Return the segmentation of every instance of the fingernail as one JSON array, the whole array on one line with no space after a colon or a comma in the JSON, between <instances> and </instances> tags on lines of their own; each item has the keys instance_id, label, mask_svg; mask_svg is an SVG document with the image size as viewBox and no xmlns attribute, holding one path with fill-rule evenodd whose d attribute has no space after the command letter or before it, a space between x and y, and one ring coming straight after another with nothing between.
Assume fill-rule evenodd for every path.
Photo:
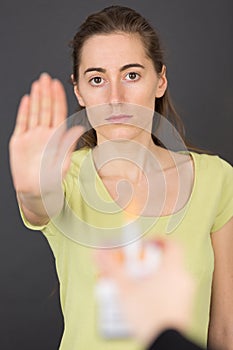
<instances>
[{"instance_id":1,"label":"fingernail","mask_svg":"<svg viewBox=\"0 0 233 350\"><path fill-rule=\"evenodd\" d=\"M41 73L40 77L44 78L42 77L48 77L49 76L48 73L44 72L42 73Z\"/></svg>"}]
</instances>

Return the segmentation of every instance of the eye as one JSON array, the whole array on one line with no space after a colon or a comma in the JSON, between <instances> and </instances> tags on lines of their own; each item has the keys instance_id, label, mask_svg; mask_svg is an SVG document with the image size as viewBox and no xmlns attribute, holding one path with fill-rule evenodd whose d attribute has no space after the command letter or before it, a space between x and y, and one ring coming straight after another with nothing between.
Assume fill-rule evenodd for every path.
<instances>
[{"instance_id":1,"label":"eye","mask_svg":"<svg viewBox=\"0 0 233 350\"><path fill-rule=\"evenodd\" d=\"M134 72L130 72L126 75L125 79L126 77L126 80L131 81L137 81L140 77L140 75L138 73Z\"/></svg>"},{"instance_id":2,"label":"eye","mask_svg":"<svg viewBox=\"0 0 233 350\"><path fill-rule=\"evenodd\" d=\"M97 86L98 86L102 84L104 80L102 80L104 79L98 76L97 76L92 78L88 81L92 84L90 85Z\"/></svg>"}]
</instances>

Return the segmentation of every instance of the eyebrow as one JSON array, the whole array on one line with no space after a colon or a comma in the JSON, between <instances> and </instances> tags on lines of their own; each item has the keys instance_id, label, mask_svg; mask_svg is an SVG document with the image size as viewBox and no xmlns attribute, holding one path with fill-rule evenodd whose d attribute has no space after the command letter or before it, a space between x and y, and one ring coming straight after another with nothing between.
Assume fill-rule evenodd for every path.
<instances>
[{"instance_id":1,"label":"eyebrow","mask_svg":"<svg viewBox=\"0 0 233 350\"><path fill-rule=\"evenodd\" d=\"M120 72L121 72L130 68L138 67L139 68L145 69L146 68L142 65L138 63L132 63L130 64L124 65L124 66L120 68ZM97 72L106 73L106 69L99 67L91 67L87 69L86 69L84 73L84 75L89 72L95 71Z\"/></svg>"}]
</instances>

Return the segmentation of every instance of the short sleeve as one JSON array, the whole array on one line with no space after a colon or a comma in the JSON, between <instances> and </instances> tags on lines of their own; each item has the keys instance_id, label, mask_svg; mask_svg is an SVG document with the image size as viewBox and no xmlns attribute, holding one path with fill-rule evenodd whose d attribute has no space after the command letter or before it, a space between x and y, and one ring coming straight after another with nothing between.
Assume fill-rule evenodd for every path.
<instances>
[{"instance_id":1,"label":"short sleeve","mask_svg":"<svg viewBox=\"0 0 233 350\"><path fill-rule=\"evenodd\" d=\"M18 202L19 208L19 210L21 218L24 224L27 228L32 230L43 231L46 227L48 225L41 225L43 226L35 225L31 224L26 218L23 211L21 207Z\"/></svg>"},{"instance_id":2,"label":"short sleeve","mask_svg":"<svg viewBox=\"0 0 233 350\"><path fill-rule=\"evenodd\" d=\"M222 227L224 226L224 224L228 222L233 215L233 168L229 163L222 159L218 157L217 158L219 161L219 170L215 175L220 177L221 179L221 184L220 193L217 205L217 210L213 226L212 227L211 232L214 232L218 230Z\"/></svg>"}]
</instances>

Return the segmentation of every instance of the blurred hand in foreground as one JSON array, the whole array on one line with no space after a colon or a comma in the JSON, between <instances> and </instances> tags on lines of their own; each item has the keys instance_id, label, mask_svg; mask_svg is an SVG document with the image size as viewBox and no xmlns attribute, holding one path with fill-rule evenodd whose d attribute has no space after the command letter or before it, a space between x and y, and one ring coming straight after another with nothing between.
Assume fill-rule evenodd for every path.
<instances>
[{"instance_id":1,"label":"blurred hand in foreground","mask_svg":"<svg viewBox=\"0 0 233 350\"><path fill-rule=\"evenodd\" d=\"M151 273L139 278L135 276L130 276L122 261L119 257L121 249L105 250L99 250L95 252L94 257L100 273L101 274L111 279L116 283L118 290L118 295L123 311L125 317L131 326L132 334L137 340L145 346L149 345L160 333L166 329L175 329L181 332L185 331L188 327L191 316L192 304L195 288L194 281L185 269L183 255L181 247L175 242L167 240L161 240L157 241L151 241L144 244L156 244L161 250L161 260L158 265Z\"/></svg>"}]
</instances>

